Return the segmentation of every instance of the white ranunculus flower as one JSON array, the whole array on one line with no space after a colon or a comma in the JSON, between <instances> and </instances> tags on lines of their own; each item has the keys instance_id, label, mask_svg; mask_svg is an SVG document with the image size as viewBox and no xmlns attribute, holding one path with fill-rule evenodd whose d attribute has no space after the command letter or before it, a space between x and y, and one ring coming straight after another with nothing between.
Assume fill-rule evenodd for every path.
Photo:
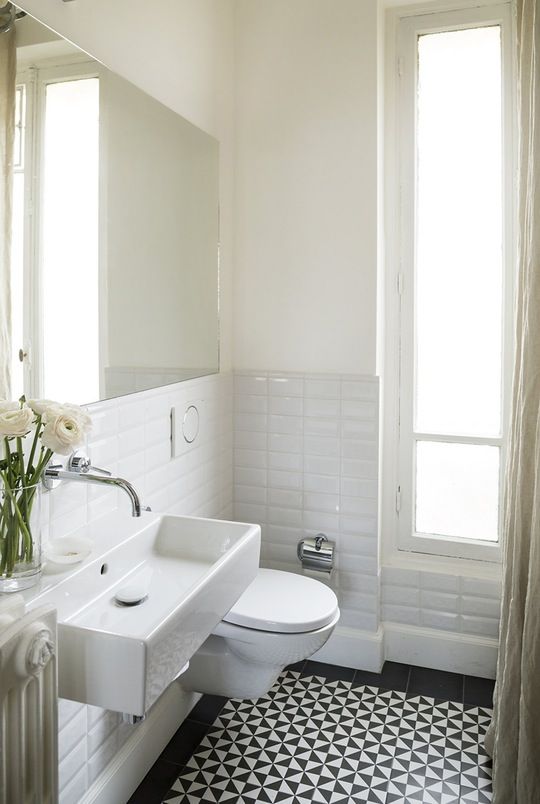
<instances>
[{"instance_id":1,"label":"white ranunculus flower","mask_svg":"<svg viewBox=\"0 0 540 804\"><path fill-rule=\"evenodd\" d=\"M77 417L81 423L87 433L91 430L92 426L92 421L90 416L84 409L77 405L70 403L65 403L62 407Z\"/></svg>"},{"instance_id":2,"label":"white ranunculus flower","mask_svg":"<svg viewBox=\"0 0 540 804\"><path fill-rule=\"evenodd\" d=\"M60 405L58 409L49 408L46 412L46 423L41 438L43 445L57 454L68 455L83 443L89 428L90 418L82 411L85 416L80 415L77 409Z\"/></svg>"},{"instance_id":3,"label":"white ranunculus flower","mask_svg":"<svg viewBox=\"0 0 540 804\"><path fill-rule=\"evenodd\" d=\"M15 401L11 401L3 399L0 399L0 412L10 411L15 410L19 410L20 406L19 402Z\"/></svg>"},{"instance_id":4,"label":"white ranunculus flower","mask_svg":"<svg viewBox=\"0 0 540 804\"><path fill-rule=\"evenodd\" d=\"M63 404L52 402L43 411L42 418L45 423L60 416L58 415L66 414L78 420L81 426L86 432L90 431L92 424L90 416L79 406L67 403Z\"/></svg>"},{"instance_id":5,"label":"white ranunculus flower","mask_svg":"<svg viewBox=\"0 0 540 804\"><path fill-rule=\"evenodd\" d=\"M0 403L0 436L5 437L23 437L31 430L34 417L33 411L27 406L20 407L18 403L5 403Z\"/></svg>"},{"instance_id":6,"label":"white ranunculus flower","mask_svg":"<svg viewBox=\"0 0 540 804\"><path fill-rule=\"evenodd\" d=\"M35 414L41 416L45 413L48 408L57 406L58 403L51 400L43 399L32 399L27 402L28 406L33 410Z\"/></svg>"}]
</instances>

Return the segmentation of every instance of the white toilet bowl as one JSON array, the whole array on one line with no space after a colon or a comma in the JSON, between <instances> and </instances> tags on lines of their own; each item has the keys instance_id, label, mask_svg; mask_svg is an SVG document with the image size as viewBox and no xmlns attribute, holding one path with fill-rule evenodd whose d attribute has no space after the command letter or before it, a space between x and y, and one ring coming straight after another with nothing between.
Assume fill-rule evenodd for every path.
<instances>
[{"instance_id":1,"label":"white toilet bowl","mask_svg":"<svg viewBox=\"0 0 540 804\"><path fill-rule=\"evenodd\" d=\"M267 693L285 666L309 657L324 645L338 622L340 614L336 596L331 589L319 581L303 576L281 571L261 569L256 578L191 659L189 669L179 679L182 686L188 690L231 697L255 698Z\"/></svg>"}]
</instances>

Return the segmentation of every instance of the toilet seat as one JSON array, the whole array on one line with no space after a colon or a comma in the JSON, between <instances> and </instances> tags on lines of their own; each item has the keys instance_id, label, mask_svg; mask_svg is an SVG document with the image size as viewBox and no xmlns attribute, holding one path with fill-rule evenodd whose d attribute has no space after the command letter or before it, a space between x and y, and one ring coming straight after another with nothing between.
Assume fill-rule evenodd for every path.
<instances>
[{"instance_id":1,"label":"toilet seat","mask_svg":"<svg viewBox=\"0 0 540 804\"><path fill-rule=\"evenodd\" d=\"M339 612L337 597L329 587L317 580L293 573L276 570L260 569L258 575L223 619L227 623L259 631L286 633L300 633L314 631L330 624Z\"/></svg>"}]
</instances>

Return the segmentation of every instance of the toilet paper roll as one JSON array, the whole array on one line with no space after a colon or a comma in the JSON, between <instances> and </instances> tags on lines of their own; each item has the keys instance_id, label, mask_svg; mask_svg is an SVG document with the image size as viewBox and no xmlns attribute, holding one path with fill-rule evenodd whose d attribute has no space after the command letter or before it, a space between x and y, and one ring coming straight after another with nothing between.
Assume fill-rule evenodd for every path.
<instances>
[{"instance_id":1,"label":"toilet paper roll","mask_svg":"<svg viewBox=\"0 0 540 804\"><path fill-rule=\"evenodd\" d=\"M330 541L324 534L320 533L315 537L302 539L298 544L297 549L297 554L304 570L312 571L319 573L327 574L331 572L333 567L335 543Z\"/></svg>"}]
</instances>

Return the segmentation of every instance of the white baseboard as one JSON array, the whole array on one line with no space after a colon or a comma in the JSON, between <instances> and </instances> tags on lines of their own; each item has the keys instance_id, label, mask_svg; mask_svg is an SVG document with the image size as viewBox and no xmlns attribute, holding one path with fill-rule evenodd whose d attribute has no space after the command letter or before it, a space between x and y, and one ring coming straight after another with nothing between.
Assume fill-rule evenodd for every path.
<instances>
[{"instance_id":1,"label":"white baseboard","mask_svg":"<svg viewBox=\"0 0 540 804\"><path fill-rule=\"evenodd\" d=\"M337 626L327 643L315 654L310 658L316 661L375 672L380 672L384 659L384 653L383 632L381 627L377 632L369 632L350 628Z\"/></svg>"},{"instance_id":2,"label":"white baseboard","mask_svg":"<svg viewBox=\"0 0 540 804\"><path fill-rule=\"evenodd\" d=\"M200 697L199 693L186 693L177 683L173 683L158 700L152 708L144 721L133 727L133 733L124 744L117 754L88 790L79 804L122 804L128 801L131 796Z\"/></svg>"},{"instance_id":3,"label":"white baseboard","mask_svg":"<svg viewBox=\"0 0 540 804\"><path fill-rule=\"evenodd\" d=\"M338 626L326 644L311 659L322 662L379 673L386 659L397 662L486 678L495 678L498 648L496 639L388 622L382 624L377 632L369 632Z\"/></svg>"},{"instance_id":4,"label":"white baseboard","mask_svg":"<svg viewBox=\"0 0 540 804\"><path fill-rule=\"evenodd\" d=\"M498 641L491 638L444 631L394 623L384 623L384 657L388 660L485 678L495 678L498 648Z\"/></svg>"}]
</instances>

